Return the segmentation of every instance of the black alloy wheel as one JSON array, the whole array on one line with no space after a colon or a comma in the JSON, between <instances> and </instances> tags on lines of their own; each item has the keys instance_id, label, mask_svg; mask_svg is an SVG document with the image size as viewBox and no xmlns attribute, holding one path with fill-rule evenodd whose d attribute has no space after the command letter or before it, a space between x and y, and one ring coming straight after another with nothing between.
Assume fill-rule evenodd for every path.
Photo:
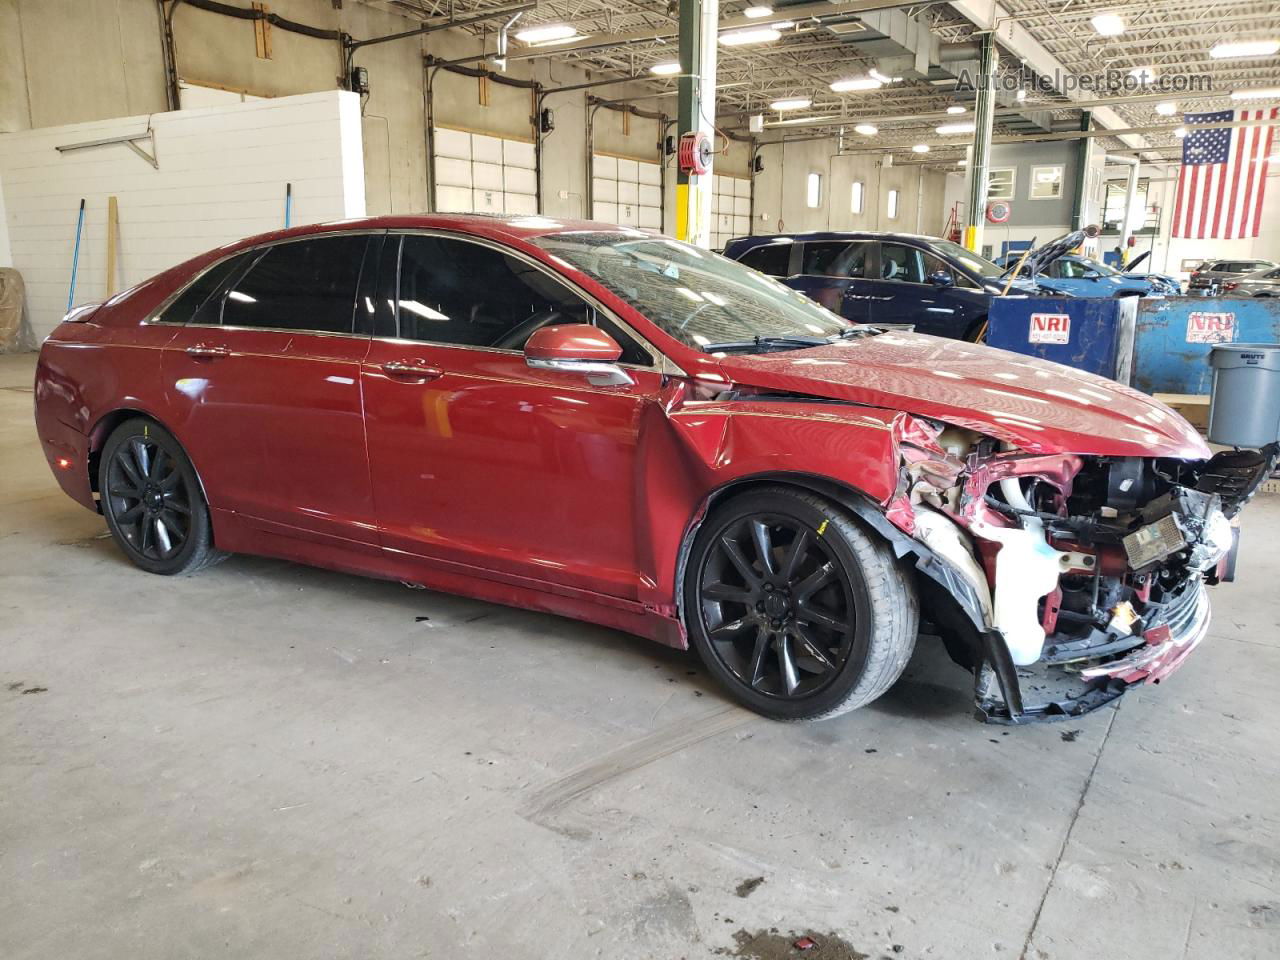
<instances>
[{"instance_id":1,"label":"black alloy wheel","mask_svg":"<svg viewBox=\"0 0 1280 960\"><path fill-rule=\"evenodd\" d=\"M914 647L919 611L913 575L898 562L888 544L828 500L799 489L768 486L732 498L713 509L696 536L685 571L683 613L690 640L711 673L743 704L774 719L797 720L830 717L866 704L884 693L902 672Z\"/></svg>"},{"instance_id":2,"label":"black alloy wheel","mask_svg":"<svg viewBox=\"0 0 1280 960\"><path fill-rule=\"evenodd\" d=\"M213 548L209 512L193 467L178 442L165 429L148 420L137 419L126 422L113 431L103 449L99 465L99 488L102 510L117 544L135 564L155 574L189 573L222 558Z\"/></svg>"},{"instance_id":3,"label":"black alloy wheel","mask_svg":"<svg viewBox=\"0 0 1280 960\"><path fill-rule=\"evenodd\" d=\"M716 654L740 682L769 697L794 698L809 696L829 684L852 651L856 613L850 583L839 562L817 532L794 518L764 514L741 518L717 535L703 565L700 585L702 622Z\"/></svg>"}]
</instances>

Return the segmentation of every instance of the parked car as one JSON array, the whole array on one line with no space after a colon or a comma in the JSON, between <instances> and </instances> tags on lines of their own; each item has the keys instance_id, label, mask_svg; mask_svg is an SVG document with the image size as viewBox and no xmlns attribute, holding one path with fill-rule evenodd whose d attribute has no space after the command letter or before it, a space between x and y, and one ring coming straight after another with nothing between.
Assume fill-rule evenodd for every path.
<instances>
[{"instance_id":1,"label":"parked car","mask_svg":"<svg viewBox=\"0 0 1280 960\"><path fill-rule=\"evenodd\" d=\"M864 232L825 232L747 237L729 241L723 255L778 279L853 322L912 326L919 332L958 339L974 340L984 329L992 297L1000 294L1006 285L1003 269L952 241L920 235ZM1053 295L1033 283L1013 281L1011 293Z\"/></svg>"},{"instance_id":2,"label":"parked car","mask_svg":"<svg viewBox=\"0 0 1280 960\"><path fill-rule=\"evenodd\" d=\"M1280 267L1280 264L1268 260L1254 259L1236 259L1234 260L1208 260L1204 262L1191 273L1188 286L1190 292L1202 294L1219 292L1226 282L1237 280L1242 276Z\"/></svg>"},{"instance_id":3,"label":"parked car","mask_svg":"<svg viewBox=\"0 0 1280 960\"><path fill-rule=\"evenodd\" d=\"M976 702L988 718L1007 721L1083 712L1175 669L1207 632L1206 587L1229 557L1232 517L1275 460L1274 451L1211 454L1184 419L1149 397L1105 379L1027 357L917 334L853 324L748 267L654 233L588 222L442 215L389 217L289 229L223 246L65 318L40 349L34 407L41 446L63 491L102 515L120 551L145 572L187 575L233 552L267 555L574 617L697 650L711 673L743 704L776 719L824 718L873 701L894 683L911 655L923 617L954 659L975 675Z\"/></svg>"},{"instance_id":4,"label":"parked car","mask_svg":"<svg viewBox=\"0 0 1280 960\"><path fill-rule=\"evenodd\" d=\"M1166 296L1182 294L1181 283L1174 277L1161 274L1141 274L1134 272L1142 257L1125 271L1119 271L1107 265L1078 254L1064 254L1046 265L1037 273L1032 273L1025 265L1020 271L1020 276L1034 279L1040 285L1059 295L1082 297ZM1016 265L1021 254L1010 253L994 261L1009 270Z\"/></svg>"},{"instance_id":5,"label":"parked car","mask_svg":"<svg viewBox=\"0 0 1280 960\"><path fill-rule=\"evenodd\" d=\"M1225 280L1221 285L1222 292L1228 296L1273 297L1280 296L1280 267L1268 267L1250 274L1242 275L1233 280Z\"/></svg>"}]
</instances>

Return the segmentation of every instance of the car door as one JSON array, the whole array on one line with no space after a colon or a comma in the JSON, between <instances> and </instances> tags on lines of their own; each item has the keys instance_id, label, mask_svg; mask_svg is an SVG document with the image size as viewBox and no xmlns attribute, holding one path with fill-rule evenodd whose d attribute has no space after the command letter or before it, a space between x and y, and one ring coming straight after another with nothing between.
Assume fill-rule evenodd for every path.
<instances>
[{"instance_id":1,"label":"car door","mask_svg":"<svg viewBox=\"0 0 1280 960\"><path fill-rule=\"evenodd\" d=\"M362 543L375 550L378 544L364 437L358 366L369 349L369 334L354 332L353 314L367 247L380 245L381 234L344 234L293 239L266 246L241 261L216 298L206 302L195 322L187 324L167 346L162 362L166 385L184 416L178 430L203 478L211 507L235 512L254 525L312 539Z\"/></svg>"},{"instance_id":2,"label":"car door","mask_svg":"<svg viewBox=\"0 0 1280 960\"><path fill-rule=\"evenodd\" d=\"M913 244L884 240L878 245L879 260L873 269L878 270L878 279L868 282L869 323L911 324L917 332L954 338L965 338L976 318L975 305L986 302L973 291L960 292L953 286L938 286L928 281L929 274L944 270L954 275L954 268Z\"/></svg>"},{"instance_id":3,"label":"car door","mask_svg":"<svg viewBox=\"0 0 1280 960\"><path fill-rule=\"evenodd\" d=\"M868 315L865 276L866 255L870 244L864 240L826 240L822 241L806 241L801 244L800 262L796 274L788 278L787 284L800 291L830 310L854 322L865 322Z\"/></svg>"},{"instance_id":4,"label":"car door","mask_svg":"<svg viewBox=\"0 0 1280 960\"><path fill-rule=\"evenodd\" d=\"M635 531L639 437L646 408L654 406L661 384L652 353L598 307L541 264L493 244L454 235L428 232L405 234L400 242L399 283L393 294L395 336L376 336L362 370L370 466L383 547L455 565L460 572L562 585L633 600L639 596ZM608 330L624 347L622 364L633 382L614 386L595 386L582 374L529 368L520 348L542 325L590 321Z\"/></svg>"}]
</instances>

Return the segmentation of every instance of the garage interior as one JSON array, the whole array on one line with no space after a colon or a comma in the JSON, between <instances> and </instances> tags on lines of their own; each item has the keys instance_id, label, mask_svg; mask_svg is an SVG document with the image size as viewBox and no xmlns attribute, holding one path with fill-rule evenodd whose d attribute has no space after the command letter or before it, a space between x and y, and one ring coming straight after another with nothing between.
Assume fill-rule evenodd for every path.
<instances>
[{"instance_id":1,"label":"garage interior","mask_svg":"<svg viewBox=\"0 0 1280 960\"><path fill-rule=\"evenodd\" d=\"M1148 4L1063 0L844 0L780 3L503 0L0 0L0 264L18 306L0 368L0 923L7 957L337 956L696 957L1276 957L1280 951L1277 723L1268 696L1280 683L1273 572L1280 561L1280 500L1265 489L1244 512L1237 581L1215 588L1212 630L1186 669L1081 719L1010 727L974 723L971 682L936 644L921 643L898 685L871 706L819 724L777 724L730 703L693 655L584 623L276 561L239 556L193 577L145 577L114 548L103 522L57 490L31 422L36 351L73 303L102 299L217 245L287 225L430 211L599 220L675 235L716 251L744 235L859 230L947 237L996 259L1096 223L1087 251L1118 267L1149 252L1148 268L1182 280L1208 259L1280 261L1280 144L1280 5L1272 0ZM1258 137L1257 235L1193 237L1174 227L1185 138L1224 128ZM1143 390L1181 397L1189 419L1202 423L1210 374L1203 356L1162 341ZM711 142L712 173L689 182L677 159L680 136L700 130ZM707 26L697 77L686 72L690 24ZM1276 342L1280 314L1257 302L1257 337Z\"/></svg>"}]
</instances>

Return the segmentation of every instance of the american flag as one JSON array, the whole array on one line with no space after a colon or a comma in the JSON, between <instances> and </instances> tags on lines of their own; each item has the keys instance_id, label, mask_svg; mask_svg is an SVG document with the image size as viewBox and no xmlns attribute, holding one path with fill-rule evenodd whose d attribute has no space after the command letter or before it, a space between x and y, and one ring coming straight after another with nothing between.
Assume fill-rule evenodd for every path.
<instances>
[{"instance_id":1,"label":"american flag","mask_svg":"<svg viewBox=\"0 0 1280 960\"><path fill-rule=\"evenodd\" d=\"M1258 236L1266 177L1274 134L1273 126L1244 126L1192 130L1183 141L1182 164L1179 171L1172 235L1176 238L1241 238ZM1280 107L1267 110L1245 110L1183 115L1184 123L1195 124L1274 119L1280 114Z\"/></svg>"}]
</instances>

